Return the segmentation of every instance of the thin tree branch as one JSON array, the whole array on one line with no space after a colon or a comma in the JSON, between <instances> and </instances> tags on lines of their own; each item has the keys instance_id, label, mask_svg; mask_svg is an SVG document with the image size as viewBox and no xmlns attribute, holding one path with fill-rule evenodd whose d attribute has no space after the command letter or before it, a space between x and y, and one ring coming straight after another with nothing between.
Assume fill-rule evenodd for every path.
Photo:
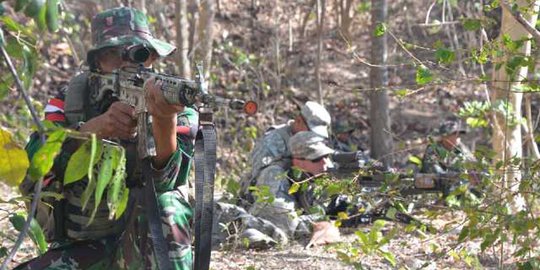
<instances>
[{"instance_id":1,"label":"thin tree branch","mask_svg":"<svg viewBox=\"0 0 540 270\"><path fill-rule=\"evenodd\" d=\"M7 266L11 261L22 243L27 234L32 220L37 208L37 204L40 199L40 195L42 187L43 179L42 176L37 182L34 189L34 194L29 213L27 217L26 221L12 249L1 266L0 269L3 270L7 269ZM37 115L36 111L31 102L11 60L4 47L2 43L0 46L1 53L5 61L8 66L11 73L15 80L17 88L23 97L29 109L34 122L37 125L39 134L40 134L42 143L46 142L45 141L44 128Z\"/></svg>"}]
</instances>

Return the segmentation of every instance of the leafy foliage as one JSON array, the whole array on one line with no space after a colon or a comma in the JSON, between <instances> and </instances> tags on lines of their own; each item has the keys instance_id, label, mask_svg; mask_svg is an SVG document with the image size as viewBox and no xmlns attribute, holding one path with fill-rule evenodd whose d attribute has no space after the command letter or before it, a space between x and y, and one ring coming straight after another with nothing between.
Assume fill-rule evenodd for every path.
<instances>
[{"instance_id":1,"label":"leafy foliage","mask_svg":"<svg viewBox=\"0 0 540 270\"><path fill-rule=\"evenodd\" d=\"M27 170L29 166L29 161L26 152L16 144L12 137L10 133L0 128L0 180L6 183L11 186L18 186L23 180Z\"/></svg>"},{"instance_id":2,"label":"leafy foliage","mask_svg":"<svg viewBox=\"0 0 540 270\"><path fill-rule=\"evenodd\" d=\"M46 243L44 234L42 229L38 223L34 218L30 224L30 228L29 235L32 240L37 247L40 254L42 254L47 251L48 247L47 243ZM21 232L26 219L26 213L20 212L22 213L17 213L10 215L9 219L15 229Z\"/></svg>"},{"instance_id":3,"label":"leafy foliage","mask_svg":"<svg viewBox=\"0 0 540 270\"><path fill-rule=\"evenodd\" d=\"M433 79L433 75L431 71L426 67L422 65L418 67L417 66L416 75L416 83L420 85L423 85L428 83L432 81Z\"/></svg>"},{"instance_id":4,"label":"leafy foliage","mask_svg":"<svg viewBox=\"0 0 540 270\"><path fill-rule=\"evenodd\" d=\"M29 177L33 180L36 181L46 175L51 169L53 165L54 160L59 153L62 145L67 136L66 130L62 129L58 129L53 131L48 137L45 143L34 155L31 162L28 172Z\"/></svg>"},{"instance_id":5,"label":"leafy foliage","mask_svg":"<svg viewBox=\"0 0 540 270\"><path fill-rule=\"evenodd\" d=\"M380 37L384 35L386 32L386 27L387 27L385 23L378 23L375 28L374 32L374 36L376 37Z\"/></svg>"}]
</instances>

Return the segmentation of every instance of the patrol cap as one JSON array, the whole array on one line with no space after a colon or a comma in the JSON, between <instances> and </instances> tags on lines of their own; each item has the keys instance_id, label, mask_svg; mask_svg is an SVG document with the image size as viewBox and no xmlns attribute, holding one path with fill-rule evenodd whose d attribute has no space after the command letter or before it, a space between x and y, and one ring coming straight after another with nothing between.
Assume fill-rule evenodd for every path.
<instances>
[{"instance_id":1,"label":"patrol cap","mask_svg":"<svg viewBox=\"0 0 540 270\"><path fill-rule=\"evenodd\" d=\"M460 121L456 120L447 120L443 122L439 128L439 135L443 136L445 135L449 135L455 133L460 133L462 134L467 132L466 128L462 125Z\"/></svg>"},{"instance_id":2,"label":"patrol cap","mask_svg":"<svg viewBox=\"0 0 540 270\"><path fill-rule=\"evenodd\" d=\"M168 56L176 50L176 47L169 43L154 38L151 32L147 18L142 12L136 9L128 7L118 7L101 12L94 16L91 23L92 33L92 47L87 54L87 60L91 68L95 67L95 56L96 52L103 48L119 46L125 46L142 45L148 48L155 50L159 56L164 57Z\"/></svg>"},{"instance_id":3,"label":"patrol cap","mask_svg":"<svg viewBox=\"0 0 540 270\"><path fill-rule=\"evenodd\" d=\"M337 121L334 125L333 129L333 133L337 134L342 133L349 133L354 131L355 129L353 126L346 121Z\"/></svg>"},{"instance_id":4,"label":"patrol cap","mask_svg":"<svg viewBox=\"0 0 540 270\"><path fill-rule=\"evenodd\" d=\"M325 139L317 134L311 131L300 131L291 137L289 141L289 148L293 157L296 158L310 160L315 160L324 156L335 153L335 150L325 145Z\"/></svg>"},{"instance_id":5,"label":"patrol cap","mask_svg":"<svg viewBox=\"0 0 540 270\"><path fill-rule=\"evenodd\" d=\"M307 125L311 131L322 137L327 138L329 137L328 132L328 127L331 123L331 119L330 115L326 109L321 105L315 102L311 101L307 101L301 108L301 114L305 120Z\"/></svg>"}]
</instances>

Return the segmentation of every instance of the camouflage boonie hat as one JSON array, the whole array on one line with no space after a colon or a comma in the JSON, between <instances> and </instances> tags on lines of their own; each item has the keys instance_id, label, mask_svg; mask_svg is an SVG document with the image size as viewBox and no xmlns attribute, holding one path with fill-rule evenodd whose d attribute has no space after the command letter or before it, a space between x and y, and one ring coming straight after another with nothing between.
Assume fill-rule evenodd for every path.
<instances>
[{"instance_id":1,"label":"camouflage boonie hat","mask_svg":"<svg viewBox=\"0 0 540 270\"><path fill-rule=\"evenodd\" d=\"M313 132L309 131L300 131L290 138L289 143L289 147L291 151L293 158L296 158L310 160L315 160L321 157L334 153L336 151L334 149L330 148L324 143L325 139L317 134Z\"/></svg>"},{"instance_id":2,"label":"camouflage boonie hat","mask_svg":"<svg viewBox=\"0 0 540 270\"><path fill-rule=\"evenodd\" d=\"M95 67L95 53L103 48L118 46L143 45L148 48L154 49L160 57L164 57L168 56L176 50L176 47L166 42L154 38L151 32L147 18L142 12L133 8L125 7L110 9L97 14L92 20L91 26L92 30L92 40L93 48L88 51L87 56L87 61L91 67Z\"/></svg>"},{"instance_id":3,"label":"camouflage boonie hat","mask_svg":"<svg viewBox=\"0 0 540 270\"><path fill-rule=\"evenodd\" d=\"M462 133L462 134L467 132L466 128L462 125L460 121L456 120L448 120L444 122L443 122L439 128L439 130L438 134L442 136L447 135L448 135L455 133Z\"/></svg>"},{"instance_id":4,"label":"camouflage boonie hat","mask_svg":"<svg viewBox=\"0 0 540 270\"><path fill-rule=\"evenodd\" d=\"M301 108L301 113L307 124L310 130L322 137L327 138L329 137L328 132L328 127L331 123L331 119L330 115L326 109L321 105L315 102L311 101L307 101Z\"/></svg>"}]
</instances>

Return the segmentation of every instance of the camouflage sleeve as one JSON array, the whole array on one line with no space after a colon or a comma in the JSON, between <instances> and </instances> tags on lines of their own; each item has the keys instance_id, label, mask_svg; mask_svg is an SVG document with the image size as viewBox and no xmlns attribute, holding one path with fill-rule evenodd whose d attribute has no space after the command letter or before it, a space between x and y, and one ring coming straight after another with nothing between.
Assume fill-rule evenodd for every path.
<instances>
[{"instance_id":1,"label":"camouflage sleeve","mask_svg":"<svg viewBox=\"0 0 540 270\"><path fill-rule=\"evenodd\" d=\"M437 151L437 146L436 145L432 143L425 150L422 162L422 167L420 171L422 173L443 173L446 171L442 167L440 163L440 159L439 154Z\"/></svg>"},{"instance_id":2,"label":"camouflage sleeve","mask_svg":"<svg viewBox=\"0 0 540 270\"><path fill-rule=\"evenodd\" d=\"M277 197L289 197L288 191L290 187L290 183L287 179L287 171L280 166L276 165L272 165L267 167L262 170L257 178L256 185L259 186L267 186L271 189L268 190Z\"/></svg>"},{"instance_id":3,"label":"camouflage sleeve","mask_svg":"<svg viewBox=\"0 0 540 270\"><path fill-rule=\"evenodd\" d=\"M183 113L178 114L177 129L177 136L178 148L169 159L166 166L160 170L154 169L153 175L156 180L156 192L164 192L172 190L181 185L184 185L187 181L194 151L194 141L198 127L198 113L194 109L186 107Z\"/></svg>"},{"instance_id":4,"label":"camouflage sleeve","mask_svg":"<svg viewBox=\"0 0 540 270\"><path fill-rule=\"evenodd\" d=\"M270 132L260 141L256 145L251 155L252 173L252 177L256 177L262 169L273 163L282 161L287 163L288 157L288 149L287 142L276 132Z\"/></svg>"}]
</instances>

